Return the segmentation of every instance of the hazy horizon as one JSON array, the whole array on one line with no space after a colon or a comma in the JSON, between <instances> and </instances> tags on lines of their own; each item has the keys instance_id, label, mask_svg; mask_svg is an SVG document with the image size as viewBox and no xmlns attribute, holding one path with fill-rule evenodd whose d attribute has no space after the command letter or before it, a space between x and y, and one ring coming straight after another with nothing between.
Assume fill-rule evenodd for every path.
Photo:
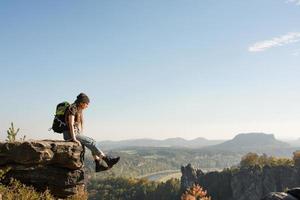
<instances>
[{"instance_id":1,"label":"hazy horizon","mask_svg":"<svg viewBox=\"0 0 300 200\"><path fill-rule=\"evenodd\" d=\"M62 139L61 135L47 131L51 127L56 105L63 101L73 102L80 92L84 92L92 99L89 107L85 112L85 134L98 140L121 140L135 138L150 138L159 139L179 137L190 139L201 137L209 139L230 139L240 133L256 132L273 133L276 138L299 138L300 128L300 78L300 6L298 1L291 0L215 1L178 1L137 0L129 1L32 1L20 1L12 0L0 2L0 24L2 28L0 35L0 65L1 69L0 82L1 96L0 139L6 139L6 131L12 122L21 129L20 135L26 134L28 138L41 139L45 138Z\"/></svg>"},{"instance_id":2,"label":"hazy horizon","mask_svg":"<svg viewBox=\"0 0 300 200\"><path fill-rule=\"evenodd\" d=\"M240 134L259 133L267 134L271 134L274 135L275 139L280 140L286 142L292 142L298 140L300 140L300 137L277 137L276 134L271 133L259 132L249 132L245 133L241 133L233 134L233 136L232 137L224 138L210 138L203 136L196 137L192 138L188 138L183 136L165 137L165 138L160 137L154 138L156 137L146 137L148 136L142 137L129 138L111 139L98 139L95 141L111 141L115 142L127 140L144 140L142 139L149 140L164 140L168 139L179 138L187 140L194 140L199 138L203 138L209 140L216 140L225 141L233 139L236 136ZM40 136L31 137L30 138L31 134L28 135L23 133L21 129L20 131L17 135L17 139L19 139L23 137L25 135L27 139L63 139L62 136L63 138L62 134L50 132L49 133L48 137ZM6 134L2 134L0 138L0 141L6 139ZM17 128L20 128L18 127L14 126Z\"/></svg>"}]
</instances>

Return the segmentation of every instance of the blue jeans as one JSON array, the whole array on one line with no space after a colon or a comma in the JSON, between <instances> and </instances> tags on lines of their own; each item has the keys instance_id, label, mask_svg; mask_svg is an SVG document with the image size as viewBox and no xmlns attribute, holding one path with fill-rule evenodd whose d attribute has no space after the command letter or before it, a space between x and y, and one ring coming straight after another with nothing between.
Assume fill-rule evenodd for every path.
<instances>
[{"instance_id":1,"label":"blue jeans","mask_svg":"<svg viewBox=\"0 0 300 200\"><path fill-rule=\"evenodd\" d=\"M91 152L93 156L97 156L101 157L105 155L101 150L96 147L96 141L93 139L89 137L85 136L81 134L75 134L78 141L80 141L81 144L89 149L90 149ZM72 139L69 131L65 131L63 134L64 140L70 140Z\"/></svg>"}]
</instances>

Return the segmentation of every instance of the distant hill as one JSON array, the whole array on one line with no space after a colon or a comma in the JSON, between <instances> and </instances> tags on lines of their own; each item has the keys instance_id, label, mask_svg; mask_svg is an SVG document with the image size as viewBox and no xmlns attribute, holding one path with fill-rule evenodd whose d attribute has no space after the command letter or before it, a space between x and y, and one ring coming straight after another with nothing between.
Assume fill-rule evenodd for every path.
<instances>
[{"instance_id":1,"label":"distant hill","mask_svg":"<svg viewBox=\"0 0 300 200\"><path fill-rule=\"evenodd\" d=\"M295 147L300 147L300 138L296 140L292 140L286 141L286 142Z\"/></svg>"},{"instance_id":2,"label":"distant hill","mask_svg":"<svg viewBox=\"0 0 300 200\"><path fill-rule=\"evenodd\" d=\"M253 152L257 152L272 153L272 151L277 151L281 149L286 149L292 147L287 143L283 142L276 139L275 138L273 134L257 133L242 133L244 134L239 134L237 135L231 140L226 141L220 144L208 147L210 149L228 151L247 152L251 151Z\"/></svg>"},{"instance_id":3,"label":"distant hill","mask_svg":"<svg viewBox=\"0 0 300 200\"><path fill-rule=\"evenodd\" d=\"M194 148L200 148L212 145L220 144L221 143L225 141L223 140L210 140L200 137L197 138L192 140L188 140L178 137L176 138L169 138L164 140L146 139L120 140L122 141L101 141L97 142L98 146L104 149L112 149L128 147L175 147Z\"/></svg>"}]
</instances>

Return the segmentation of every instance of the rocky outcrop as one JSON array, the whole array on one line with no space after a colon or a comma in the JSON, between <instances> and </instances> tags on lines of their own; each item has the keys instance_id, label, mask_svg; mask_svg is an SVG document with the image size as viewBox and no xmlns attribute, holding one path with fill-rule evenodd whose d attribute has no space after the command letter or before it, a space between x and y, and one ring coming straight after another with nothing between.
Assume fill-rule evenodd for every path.
<instances>
[{"instance_id":1,"label":"rocky outcrop","mask_svg":"<svg viewBox=\"0 0 300 200\"><path fill-rule=\"evenodd\" d=\"M84 176L83 165L84 149L75 143L62 141L50 140L44 140L40 141L31 141L8 143L0 143L0 169L9 169L1 183L7 184L10 180L12 178L16 179L27 185L33 185L38 191L42 191L48 188L53 195L57 197L62 198L84 191Z\"/></svg>"},{"instance_id":2,"label":"rocky outcrop","mask_svg":"<svg viewBox=\"0 0 300 200\"><path fill-rule=\"evenodd\" d=\"M280 166L272 167L266 166L262 168L257 166L257 167L242 168L234 170L224 170L221 172L214 172L204 173L199 169L194 169L190 164L181 168L182 175L181 180L182 191L194 184L198 184L202 186L214 200L257 200L262 198L267 195L285 195L280 193L268 194L271 192L281 192L288 188L292 188L300 186L300 168L296 166Z\"/></svg>"},{"instance_id":3,"label":"rocky outcrop","mask_svg":"<svg viewBox=\"0 0 300 200\"><path fill-rule=\"evenodd\" d=\"M193 168L191 164L189 164L185 167L181 167L181 171L183 175L182 174L181 180L181 184L184 188L188 188L192 186L195 182L197 182L198 177L199 177L205 174L200 170L196 169Z\"/></svg>"}]
</instances>

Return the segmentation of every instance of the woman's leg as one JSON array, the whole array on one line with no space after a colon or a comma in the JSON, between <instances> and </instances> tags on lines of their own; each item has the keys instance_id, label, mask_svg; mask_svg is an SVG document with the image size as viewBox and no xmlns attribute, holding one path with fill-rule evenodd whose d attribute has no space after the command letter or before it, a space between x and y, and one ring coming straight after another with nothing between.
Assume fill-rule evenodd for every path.
<instances>
[{"instance_id":1,"label":"woman's leg","mask_svg":"<svg viewBox=\"0 0 300 200\"><path fill-rule=\"evenodd\" d=\"M119 161L120 157L116 157L114 158L106 156L101 150L96 147L96 141L93 139L89 137L85 136L81 134L76 134L76 139L84 146L91 150L91 152L95 161L96 167L96 172L108 170L109 169ZM70 135L68 131L64 132L64 138L65 140L69 140L71 139ZM107 166L104 166L100 163L100 159L103 159L107 164Z\"/></svg>"},{"instance_id":2,"label":"woman's leg","mask_svg":"<svg viewBox=\"0 0 300 200\"><path fill-rule=\"evenodd\" d=\"M93 139L89 137L85 136L81 134L76 134L76 139L81 142L81 144L85 146L89 149L90 149L92 154L95 160L96 159L101 159L106 156L105 155L101 150L96 147L96 141Z\"/></svg>"},{"instance_id":3,"label":"woman's leg","mask_svg":"<svg viewBox=\"0 0 300 200\"><path fill-rule=\"evenodd\" d=\"M100 168L100 165L99 160L102 159L106 162L107 166L107 167L102 168L102 170L106 170L110 168L114 165L119 161L120 157L110 157L105 155L101 150L96 147L96 141L93 139L89 137L79 134L77 134L76 137L76 139L80 141L82 144L83 145L90 149L95 160L96 164L96 169L98 164ZM97 172L97 169L96 170Z\"/></svg>"}]
</instances>

